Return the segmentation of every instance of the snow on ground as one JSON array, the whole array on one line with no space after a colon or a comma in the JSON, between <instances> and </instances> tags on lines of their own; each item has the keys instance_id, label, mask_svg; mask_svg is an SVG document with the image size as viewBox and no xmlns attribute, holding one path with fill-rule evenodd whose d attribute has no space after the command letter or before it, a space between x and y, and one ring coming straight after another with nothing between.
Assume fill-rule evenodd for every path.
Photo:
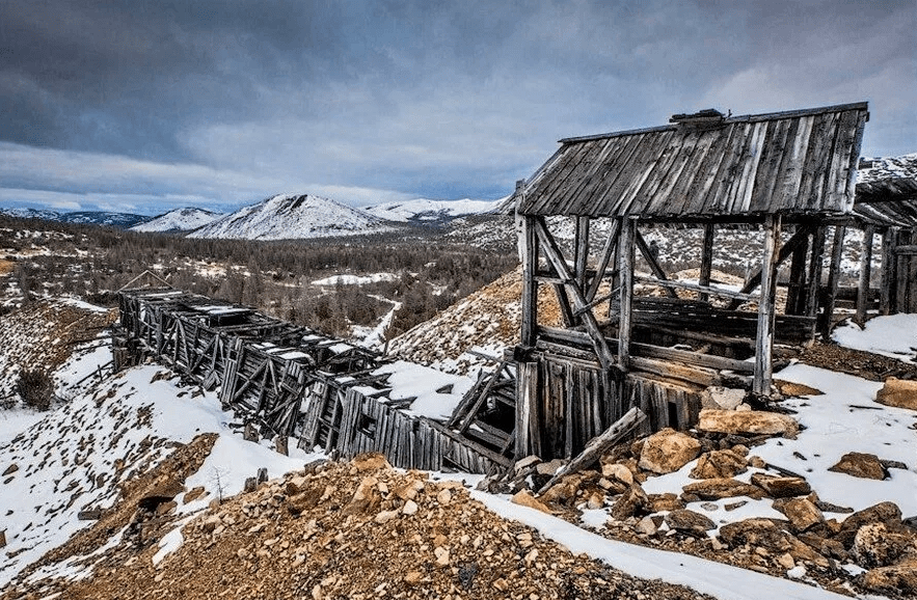
<instances>
[{"instance_id":1,"label":"snow on ground","mask_svg":"<svg viewBox=\"0 0 917 600\"><path fill-rule=\"evenodd\" d=\"M392 390L389 396L392 400L415 396L416 400L404 411L410 414L437 419L448 419L463 396L474 383L472 379L464 376L449 374L427 367L406 361L395 361L376 370L373 374L391 373L388 383ZM448 392L441 393L436 391L447 387L452 386Z\"/></svg>"},{"instance_id":2,"label":"snow on ground","mask_svg":"<svg viewBox=\"0 0 917 600\"><path fill-rule=\"evenodd\" d=\"M324 286L347 285L363 285L380 282L389 282L397 280L399 276L392 273L376 273L361 276L346 274L336 275L313 281L312 285Z\"/></svg>"},{"instance_id":3,"label":"snow on ground","mask_svg":"<svg viewBox=\"0 0 917 600\"><path fill-rule=\"evenodd\" d=\"M917 363L917 314L898 314L894 315L876 317L867 321L863 329L851 322L835 329L831 338L840 345L854 349L862 350L899 359L905 362Z\"/></svg>"},{"instance_id":4,"label":"snow on ground","mask_svg":"<svg viewBox=\"0 0 917 600\"><path fill-rule=\"evenodd\" d=\"M803 600L827 600L848 598L818 588L687 555L633 545L608 539L587 531L560 519L535 510L512 503L504 498L472 490L472 496L503 517L521 522L536 529L544 536L567 547L571 552L587 554L629 574L644 578L659 579L669 583L684 585L701 592L711 594L722 600L772 600L776 598Z\"/></svg>"},{"instance_id":5,"label":"snow on ground","mask_svg":"<svg viewBox=\"0 0 917 600\"><path fill-rule=\"evenodd\" d=\"M220 494L229 495L241 491L246 477L254 476L259 467L266 467L271 478L300 467L315 456L292 447L286 457L257 444L246 442L229 428L232 415L223 411L214 392L191 398L188 389L180 387L177 380L154 379L163 369L156 366L136 367L118 375L90 379L79 387L74 384L96 369L105 352L98 348L69 361L58 373L58 390L69 396L69 402L23 428L14 439L0 441L0 469L15 464L17 468L0 488L0 505L10 512L3 519L7 542L4 561L0 561L0 588L7 584L22 569L65 541L74 533L92 523L76 519L80 510L111 507L119 495L118 484L152 468L170 453L174 442L187 443L200 433L215 432L220 436L204 465L188 482L189 486L203 485L210 495L181 507L183 512L198 510Z\"/></svg>"},{"instance_id":6,"label":"snow on ground","mask_svg":"<svg viewBox=\"0 0 917 600\"><path fill-rule=\"evenodd\" d=\"M381 349L384 345L387 339L386 334L394 319L395 314L401 309L403 303L386 299L380 296L375 295L371 295L372 298L385 302L391 302L392 308L383 316L375 327L366 327L356 326L352 327L352 338L358 340L358 344L363 347Z\"/></svg>"}]
</instances>

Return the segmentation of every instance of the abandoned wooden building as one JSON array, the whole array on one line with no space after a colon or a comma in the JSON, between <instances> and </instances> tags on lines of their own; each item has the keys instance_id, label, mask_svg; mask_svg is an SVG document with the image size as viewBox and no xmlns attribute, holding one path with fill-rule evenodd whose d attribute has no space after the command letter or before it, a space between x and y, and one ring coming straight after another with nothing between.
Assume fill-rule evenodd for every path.
<instances>
[{"instance_id":1,"label":"abandoned wooden building","mask_svg":"<svg viewBox=\"0 0 917 600\"><path fill-rule=\"evenodd\" d=\"M674 116L666 126L560 140L560 148L528 180L519 182L514 195L524 265L523 310L520 345L514 351L518 372L515 437L516 458L533 454L545 459L572 456L634 406L648 415L647 428L690 427L697 419L702 389L715 385L743 388L762 398L772 393L774 343L802 344L831 329L839 293L841 252L848 229L863 229L861 276L852 297L861 321L870 309L884 313L915 310L917 198L914 182L887 179L855 184L861 141L868 114L866 102L796 111L733 117L711 110ZM758 269L738 292L711 283L717 231L732 226L764 231ZM690 227L703 229L699 277L693 282L670 280L647 243L643 232L652 227ZM537 320L538 295L554 291L565 326L550 328ZM870 267L874 234L882 234L883 267L880 290L871 291ZM562 216L576 228L573 245L566 251L551 228ZM789 259L786 304L776 307L778 267ZM822 277L829 230L833 236L826 282ZM634 266L640 255L653 275L639 275ZM656 289L657 294L634 296L635 284Z\"/></svg>"}]
</instances>

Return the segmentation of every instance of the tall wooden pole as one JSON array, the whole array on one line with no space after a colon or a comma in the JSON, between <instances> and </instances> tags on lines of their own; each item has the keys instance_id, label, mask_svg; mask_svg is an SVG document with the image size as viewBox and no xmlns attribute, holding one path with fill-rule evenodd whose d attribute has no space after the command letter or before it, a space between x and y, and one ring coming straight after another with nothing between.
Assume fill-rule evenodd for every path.
<instances>
[{"instance_id":1,"label":"tall wooden pole","mask_svg":"<svg viewBox=\"0 0 917 600\"><path fill-rule=\"evenodd\" d=\"M846 230L845 225L835 225L833 240L832 252L827 284L827 291L824 309L819 327L823 339L827 341L830 337L830 333L833 322L833 316L839 283L840 273L840 266L843 250L843 246Z\"/></svg>"},{"instance_id":2,"label":"tall wooden pole","mask_svg":"<svg viewBox=\"0 0 917 600\"><path fill-rule=\"evenodd\" d=\"M713 248L715 228L714 223L706 223L704 226L704 233L701 257L700 271L698 283L701 286L709 286L711 281L713 257ZM708 293L700 293L698 299L702 302L707 302L709 298Z\"/></svg>"},{"instance_id":3,"label":"tall wooden pole","mask_svg":"<svg viewBox=\"0 0 917 600\"><path fill-rule=\"evenodd\" d=\"M822 225L817 227L813 235L813 239L811 259L807 281L807 295L805 309L805 315L809 317L816 317L819 303L819 295L822 277L824 255L826 236L826 227Z\"/></svg>"},{"instance_id":4,"label":"tall wooden pole","mask_svg":"<svg viewBox=\"0 0 917 600\"><path fill-rule=\"evenodd\" d=\"M632 310L636 221L624 217L622 224L621 235L618 246L619 250L619 267L620 279L619 306L620 310L619 321L619 335L618 358L619 368L623 371L627 371L629 366L629 354L632 324Z\"/></svg>"},{"instance_id":5,"label":"tall wooden pole","mask_svg":"<svg viewBox=\"0 0 917 600\"><path fill-rule=\"evenodd\" d=\"M867 225L864 231L864 235L862 243L861 252L860 270L858 284L856 311L855 320L861 326L865 325L867 311L869 303L873 242L875 231L875 225Z\"/></svg>"},{"instance_id":6,"label":"tall wooden pole","mask_svg":"<svg viewBox=\"0 0 917 600\"><path fill-rule=\"evenodd\" d=\"M760 396L769 396L773 377L773 344L775 316L776 278L776 265L780 242L781 219L780 215L767 215L765 222L765 241L761 283L761 295L758 311L758 322L756 342L755 371L753 381L753 394Z\"/></svg>"},{"instance_id":7,"label":"tall wooden pole","mask_svg":"<svg viewBox=\"0 0 917 600\"><path fill-rule=\"evenodd\" d=\"M574 270L577 283L581 290L586 290L586 273L588 260L591 217L577 217L575 231L575 265Z\"/></svg>"}]
</instances>

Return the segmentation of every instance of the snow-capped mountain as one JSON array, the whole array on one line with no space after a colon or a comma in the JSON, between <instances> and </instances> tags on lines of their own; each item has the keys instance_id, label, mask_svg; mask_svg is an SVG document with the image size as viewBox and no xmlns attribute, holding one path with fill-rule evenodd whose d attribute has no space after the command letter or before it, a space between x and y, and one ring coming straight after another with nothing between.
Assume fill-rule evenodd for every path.
<instances>
[{"instance_id":1,"label":"snow-capped mountain","mask_svg":"<svg viewBox=\"0 0 917 600\"><path fill-rule=\"evenodd\" d=\"M225 215L203 209L191 207L186 207L173 210L155 217L150 220L135 226L130 230L140 232L170 232L189 231L204 226Z\"/></svg>"},{"instance_id":2,"label":"snow-capped mountain","mask_svg":"<svg viewBox=\"0 0 917 600\"><path fill-rule=\"evenodd\" d=\"M0 208L0 213L19 218L27 218L56 221L70 223L102 225L119 228L129 228L149 220L150 217L136 214L101 211L85 211L63 212L49 210L26 208Z\"/></svg>"},{"instance_id":3,"label":"snow-capped mountain","mask_svg":"<svg viewBox=\"0 0 917 600\"><path fill-rule=\"evenodd\" d=\"M191 233L188 237L263 240L297 239L345 236L389 231L393 228L380 219L363 211L346 206L336 201L308 194L298 195L277 195L254 205L244 207L209 224Z\"/></svg>"},{"instance_id":4,"label":"snow-capped mountain","mask_svg":"<svg viewBox=\"0 0 917 600\"><path fill-rule=\"evenodd\" d=\"M498 208L505 199L493 200L494 201L465 199L459 200L434 200L420 198L402 202L391 202L365 207L365 211L377 217L391 221L402 222L434 223L447 221L458 217L491 212Z\"/></svg>"}]
</instances>

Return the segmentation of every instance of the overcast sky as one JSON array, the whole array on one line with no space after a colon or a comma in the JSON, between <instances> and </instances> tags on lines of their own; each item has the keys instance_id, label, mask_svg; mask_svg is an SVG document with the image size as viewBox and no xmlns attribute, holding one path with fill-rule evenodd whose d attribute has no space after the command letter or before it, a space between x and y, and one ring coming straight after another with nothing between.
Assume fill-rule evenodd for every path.
<instances>
[{"instance_id":1,"label":"overcast sky","mask_svg":"<svg viewBox=\"0 0 917 600\"><path fill-rule=\"evenodd\" d=\"M403 2L220 0L0 0L0 206L39 206L62 209L104 209L153 214L186 204L227 210L283 192L310 192L358 206L410 197L494 199L506 195L556 150L558 138L665 124L671 114L713 107L739 115L869 100L871 113L862 154L886 156L917 152L917 1L727 1L663 2L462 0Z\"/></svg>"}]
</instances>

